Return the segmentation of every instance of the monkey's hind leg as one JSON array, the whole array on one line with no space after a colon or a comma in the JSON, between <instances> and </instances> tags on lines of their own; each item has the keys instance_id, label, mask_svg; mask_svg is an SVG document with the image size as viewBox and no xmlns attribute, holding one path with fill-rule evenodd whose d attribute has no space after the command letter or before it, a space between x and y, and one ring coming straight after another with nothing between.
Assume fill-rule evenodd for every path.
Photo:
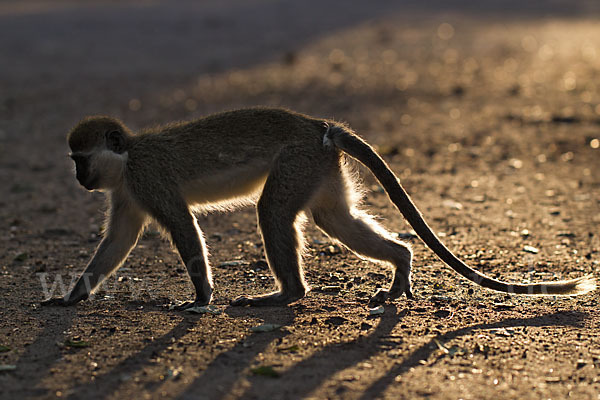
<instances>
[{"instance_id":1,"label":"monkey's hind leg","mask_svg":"<svg viewBox=\"0 0 600 400\"><path fill-rule=\"evenodd\" d=\"M320 189L311 206L311 212L317 226L330 236L337 239L351 250L358 254L368 258L388 262L394 265L394 277L390 289L380 289L371 299L370 303L381 303L389 299L396 299L404 293L409 298L413 297L411 290L411 272L412 252L407 245L399 241L392 239L390 234L369 215L354 205L357 191L348 173L342 172Z\"/></svg>"},{"instance_id":2,"label":"monkey's hind leg","mask_svg":"<svg viewBox=\"0 0 600 400\"><path fill-rule=\"evenodd\" d=\"M273 166L257 205L258 222L263 240L268 263L277 281L279 291L257 296L241 296L230 303L235 306L279 306L288 304L303 298L308 290L303 277L301 250L303 238L299 221L299 214L304 208L317 187L320 180L319 170L322 166L311 158L303 154L307 150L301 146L289 146L281 151Z\"/></svg>"}]
</instances>

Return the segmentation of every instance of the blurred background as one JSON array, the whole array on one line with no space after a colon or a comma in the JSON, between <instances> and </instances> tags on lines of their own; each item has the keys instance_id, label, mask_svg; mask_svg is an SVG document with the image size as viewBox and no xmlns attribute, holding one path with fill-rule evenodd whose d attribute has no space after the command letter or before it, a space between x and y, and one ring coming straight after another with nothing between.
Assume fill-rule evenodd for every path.
<instances>
[{"instance_id":1,"label":"blurred background","mask_svg":"<svg viewBox=\"0 0 600 400\"><path fill-rule=\"evenodd\" d=\"M282 105L317 114L352 120L357 114L368 117L359 126L381 134L406 130L403 126L434 123L433 119L449 116L463 124L475 114L485 116L484 106L492 107L501 99L506 112L517 118L545 120L554 116L596 118L599 53L598 37L600 4L595 0L500 1L380 1L352 4L342 1L321 1L228 0L211 1L0 1L0 39L3 136L16 135L15 129L32 134L39 130L38 123L56 123L62 134L67 126L89 113L114 113L135 126L177 118L192 118L220 109L259 104ZM37 116L14 126L14 117L35 107ZM413 116L435 102L427 113L429 121L419 121Z\"/></svg>"}]
</instances>

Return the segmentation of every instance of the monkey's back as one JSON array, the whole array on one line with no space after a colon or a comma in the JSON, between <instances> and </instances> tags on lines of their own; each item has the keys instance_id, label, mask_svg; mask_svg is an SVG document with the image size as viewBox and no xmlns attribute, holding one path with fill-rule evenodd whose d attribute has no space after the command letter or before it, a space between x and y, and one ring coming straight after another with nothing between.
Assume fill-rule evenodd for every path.
<instances>
[{"instance_id":1,"label":"monkey's back","mask_svg":"<svg viewBox=\"0 0 600 400\"><path fill-rule=\"evenodd\" d=\"M227 171L242 171L258 175L269 170L270 164L284 146L301 142L307 154L320 151L325 131L323 121L283 109L265 108L252 108L213 114L194 121L180 122L143 131L134 136L129 152L126 175L130 177L130 181L137 181L140 175L149 176L158 185L167 185L172 182L182 185L199 177L222 174Z\"/></svg>"}]
</instances>

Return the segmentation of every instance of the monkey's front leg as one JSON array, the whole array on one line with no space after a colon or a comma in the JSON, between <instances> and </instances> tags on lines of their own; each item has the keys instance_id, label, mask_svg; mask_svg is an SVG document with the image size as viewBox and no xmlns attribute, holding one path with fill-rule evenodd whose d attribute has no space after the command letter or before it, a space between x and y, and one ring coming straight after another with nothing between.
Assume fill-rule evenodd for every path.
<instances>
[{"instance_id":1,"label":"monkey's front leg","mask_svg":"<svg viewBox=\"0 0 600 400\"><path fill-rule=\"evenodd\" d=\"M41 305L57 305L66 306L75 304L80 301L87 299L92 292L96 290L102 281L121 265L137 241L137 233L132 232L130 227L128 236L122 232L129 229L124 228L118 233L110 232L101 242L95 254L83 273L79 278L71 292L62 298L51 298L42 302Z\"/></svg>"},{"instance_id":2,"label":"monkey's front leg","mask_svg":"<svg viewBox=\"0 0 600 400\"><path fill-rule=\"evenodd\" d=\"M88 298L91 293L98 288L102 281L116 270L123 262L136 243L145 222L145 214L135 207L129 202L125 202L117 193L111 196L111 205L108 229L106 234L85 270L76 283L71 292L61 298L52 298L42 301L41 305L52 305L69 306Z\"/></svg>"},{"instance_id":3,"label":"monkey's front leg","mask_svg":"<svg viewBox=\"0 0 600 400\"><path fill-rule=\"evenodd\" d=\"M176 307L177 310L184 310L192 307L205 305L209 304L212 298L212 282L209 264L206 258L206 248L202 233L197 224L195 217L186 209L186 212L174 218L169 219L167 226L171 233L172 239L186 267L196 292L196 299L192 302L186 302Z\"/></svg>"},{"instance_id":4,"label":"monkey's front leg","mask_svg":"<svg viewBox=\"0 0 600 400\"><path fill-rule=\"evenodd\" d=\"M185 265L196 292L195 300L186 302L175 307L176 310L186 310L186 309L198 306L203 306L209 304L212 298L212 283L210 277L210 269L203 253L199 253L186 262Z\"/></svg>"}]
</instances>

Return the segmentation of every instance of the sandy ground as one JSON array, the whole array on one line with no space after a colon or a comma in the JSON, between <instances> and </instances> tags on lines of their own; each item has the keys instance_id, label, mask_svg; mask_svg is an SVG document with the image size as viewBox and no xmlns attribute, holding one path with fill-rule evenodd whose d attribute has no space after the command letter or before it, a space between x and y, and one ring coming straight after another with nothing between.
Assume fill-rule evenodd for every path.
<instances>
[{"instance_id":1,"label":"sandy ground","mask_svg":"<svg viewBox=\"0 0 600 400\"><path fill-rule=\"evenodd\" d=\"M489 2L371 2L355 6L341 1L230 0L194 2L147 1L143 2L0 2L0 291L0 398L89 398L94 399L149 398L204 399L272 398L393 399L600 398L600 353L598 291L578 298L532 298L508 296L483 290L458 277L410 234L410 229L369 175L364 173L367 208L380 216L383 224L414 245L414 300L398 299L377 316L369 315L368 298L391 279L389 268L357 258L308 225L305 273L313 291L290 307L254 309L227 306L237 295L268 292L274 284L265 263L253 209L198 217L211 250L218 315L195 315L167 310L169 303L191 299L193 292L181 262L166 242L151 227L123 266L92 299L72 308L40 308L39 303L52 289L57 293L82 271L99 240L104 208L103 194L84 192L75 181L63 136L84 115L108 113L136 128L243 106L274 105L347 122L379 149L446 244L471 265L492 277L521 282L569 278L598 272L600 242L600 7L596 1ZM282 325L272 332L255 332L251 328L266 323Z\"/></svg>"}]
</instances>

